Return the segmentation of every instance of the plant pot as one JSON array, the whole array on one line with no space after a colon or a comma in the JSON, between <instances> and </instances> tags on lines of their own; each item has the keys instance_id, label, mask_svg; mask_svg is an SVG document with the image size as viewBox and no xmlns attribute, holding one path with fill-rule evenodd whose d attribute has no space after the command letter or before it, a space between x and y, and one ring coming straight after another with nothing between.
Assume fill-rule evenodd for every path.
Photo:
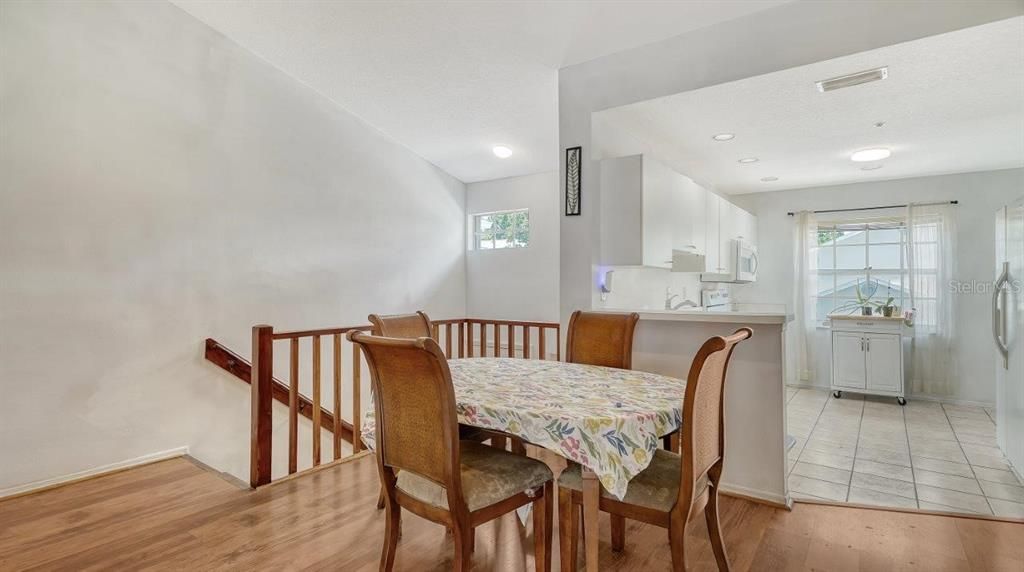
<instances>
[{"instance_id":1,"label":"plant pot","mask_svg":"<svg viewBox=\"0 0 1024 572\"><path fill-rule=\"evenodd\" d=\"M871 316L872 314L872 308L868 306L862 306L861 311L863 316Z\"/></svg>"},{"instance_id":2,"label":"plant pot","mask_svg":"<svg viewBox=\"0 0 1024 572\"><path fill-rule=\"evenodd\" d=\"M893 306L886 306L882 308L883 316L886 317L891 317L893 316L895 311L895 307Z\"/></svg>"}]
</instances>

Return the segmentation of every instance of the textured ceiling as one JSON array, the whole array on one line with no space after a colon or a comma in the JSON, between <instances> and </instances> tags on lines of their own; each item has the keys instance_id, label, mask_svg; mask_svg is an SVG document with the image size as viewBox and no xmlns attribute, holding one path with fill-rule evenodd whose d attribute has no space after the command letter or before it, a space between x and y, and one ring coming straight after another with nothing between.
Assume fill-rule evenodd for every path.
<instances>
[{"instance_id":1,"label":"textured ceiling","mask_svg":"<svg viewBox=\"0 0 1024 572\"><path fill-rule=\"evenodd\" d=\"M743 193L1024 166L1024 18L1015 18L827 61L609 110L595 115L596 147L608 154L648 152L661 156L692 178L726 193ZM889 79L826 93L817 92L815 81L882 66L889 66ZM873 147L888 147L894 154L878 170L866 171L848 159L853 151ZM734 140L718 143L710 138L723 131L737 134ZM758 163L739 165L738 158L759 157ZM778 177L778 182L761 182L763 177Z\"/></svg>"},{"instance_id":2,"label":"textured ceiling","mask_svg":"<svg viewBox=\"0 0 1024 572\"><path fill-rule=\"evenodd\" d=\"M175 4L265 60L312 87L462 181L470 182L558 169L557 68L667 38L784 3L778 0L685 1L589 1L341 2L295 0L289 1L171 0ZM495 144L508 145L516 154L502 161L490 152Z\"/></svg>"}]
</instances>

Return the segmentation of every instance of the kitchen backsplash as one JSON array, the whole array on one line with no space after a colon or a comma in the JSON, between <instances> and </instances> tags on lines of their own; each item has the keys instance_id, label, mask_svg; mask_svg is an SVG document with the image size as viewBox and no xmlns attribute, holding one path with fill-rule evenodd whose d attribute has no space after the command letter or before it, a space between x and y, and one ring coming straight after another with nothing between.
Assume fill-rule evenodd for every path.
<instances>
[{"instance_id":1,"label":"kitchen backsplash","mask_svg":"<svg viewBox=\"0 0 1024 572\"><path fill-rule=\"evenodd\" d=\"M612 291L606 295L604 300L598 295L593 303L596 308L623 309L665 309L666 288L670 288L672 293L679 296L672 301L675 305L687 298L700 306L700 292L702 285L697 274L673 273L666 269L629 266L631 267L601 267L599 272L615 271L612 281Z\"/></svg>"}]
</instances>

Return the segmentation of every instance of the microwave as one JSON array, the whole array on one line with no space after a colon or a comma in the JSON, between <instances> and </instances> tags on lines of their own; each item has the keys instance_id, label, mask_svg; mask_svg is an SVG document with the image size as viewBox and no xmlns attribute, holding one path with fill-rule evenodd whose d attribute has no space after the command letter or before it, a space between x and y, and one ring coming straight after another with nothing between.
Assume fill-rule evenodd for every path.
<instances>
[{"instance_id":1,"label":"microwave","mask_svg":"<svg viewBox=\"0 0 1024 572\"><path fill-rule=\"evenodd\" d=\"M734 242L736 251L735 258L735 282L747 283L756 281L758 265L757 247L741 239L737 239L732 242Z\"/></svg>"},{"instance_id":2,"label":"microwave","mask_svg":"<svg viewBox=\"0 0 1024 572\"><path fill-rule=\"evenodd\" d=\"M732 251L732 264L730 268L722 269L724 271L717 273L701 273L701 282L708 283L750 283L756 281L758 266L758 258L756 246L742 239L732 239L729 244Z\"/></svg>"}]
</instances>

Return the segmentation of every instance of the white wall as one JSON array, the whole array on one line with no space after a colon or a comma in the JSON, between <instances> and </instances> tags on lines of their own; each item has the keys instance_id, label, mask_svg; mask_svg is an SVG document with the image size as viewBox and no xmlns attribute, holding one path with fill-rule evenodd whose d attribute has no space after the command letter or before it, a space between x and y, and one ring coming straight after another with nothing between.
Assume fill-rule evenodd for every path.
<instances>
[{"instance_id":1,"label":"white wall","mask_svg":"<svg viewBox=\"0 0 1024 572\"><path fill-rule=\"evenodd\" d=\"M468 184L466 193L467 229L473 214L515 209L528 208L530 220L530 244L525 248L490 250L469 250L467 257L467 313L473 317L543 321L558 321L558 244L559 196L557 171Z\"/></svg>"},{"instance_id":2,"label":"white wall","mask_svg":"<svg viewBox=\"0 0 1024 572\"><path fill-rule=\"evenodd\" d=\"M249 394L247 386L202 360L203 338L213 336L244 355L250 351L250 327L258 322L288 328L364 323L367 313L423 308L438 318L465 313L465 186L303 85L244 50L174 6L160 2L0 3L0 306L0 489L187 445L198 459L244 478L248 471Z\"/></svg>"},{"instance_id":3,"label":"white wall","mask_svg":"<svg viewBox=\"0 0 1024 572\"><path fill-rule=\"evenodd\" d=\"M759 282L738 288L735 295L742 301L785 304L792 310L793 284L793 217L786 216L787 212L954 200L960 201L956 208L958 229L955 279L965 282L991 282L995 276L994 226L995 210L1024 194L1024 169L1015 169L855 184L734 196L735 201L759 216ZM955 294L957 322L955 350L960 369L956 393L947 397L958 400L993 403L995 399L995 363L990 320L990 293ZM830 368L827 330L822 330L817 338L814 385L828 386Z\"/></svg>"}]
</instances>

